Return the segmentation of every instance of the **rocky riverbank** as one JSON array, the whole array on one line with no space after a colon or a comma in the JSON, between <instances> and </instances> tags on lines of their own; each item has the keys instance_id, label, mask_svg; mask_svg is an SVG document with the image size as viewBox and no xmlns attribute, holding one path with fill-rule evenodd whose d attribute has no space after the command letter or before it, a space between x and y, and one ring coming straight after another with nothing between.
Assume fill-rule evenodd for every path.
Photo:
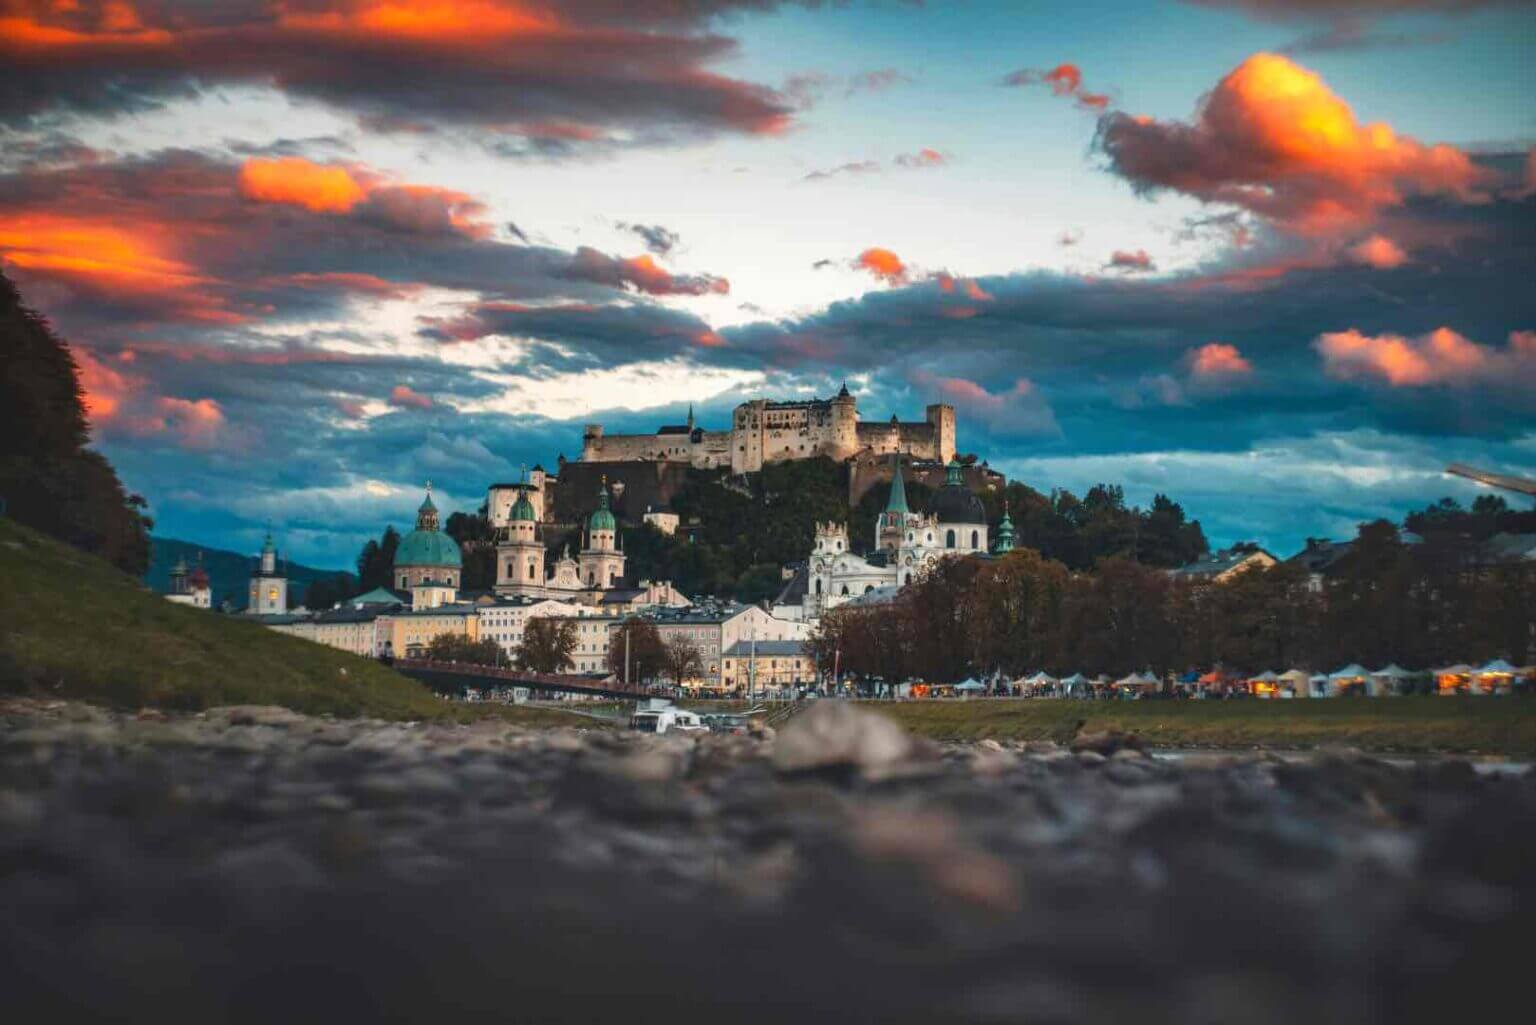
<instances>
[{"instance_id":1,"label":"rocky riverbank","mask_svg":"<svg viewBox=\"0 0 1536 1025\"><path fill-rule=\"evenodd\" d=\"M1049 743L934 746L839 702L820 702L774 737L648 737L608 731L526 730L491 721L465 726L324 720L264 707L130 717L72 703L0 702L0 962L6 1002L42 1021L412 1020L480 1017L516 1021L654 1020L984 1022L1395 1022L1466 1017L1518 987L1536 916L1536 775L1481 777L1460 761L1399 767L1343 753L1297 762L1257 756L1154 760L1109 739L1077 753Z\"/></svg>"}]
</instances>

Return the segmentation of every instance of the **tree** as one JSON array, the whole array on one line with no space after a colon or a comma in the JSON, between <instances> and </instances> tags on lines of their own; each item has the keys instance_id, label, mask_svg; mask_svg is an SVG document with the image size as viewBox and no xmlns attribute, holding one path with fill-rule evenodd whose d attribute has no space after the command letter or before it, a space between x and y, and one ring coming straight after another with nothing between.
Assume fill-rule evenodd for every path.
<instances>
[{"instance_id":1,"label":"tree","mask_svg":"<svg viewBox=\"0 0 1536 1025\"><path fill-rule=\"evenodd\" d=\"M149 567L151 521L144 513L144 498L127 493L110 463L100 454L85 447L90 437L77 360L43 317L24 305L12 282L0 272L0 410L4 410L0 442L0 494L9 517L105 559L131 575L142 576Z\"/></svg>"},{"instance_id":2,"label":"tree","mask_svg":"<svg viewBox=\"0 0 1536 1025\"><path fill-rule=\"evenodd\" d=\"M392 589L394 585L394 559L401 537L391 524L386 527L378 542L371 540L365 544L357 560L358 576L358 585L362 593L378 588Z\"/></svg>"},{"instance_id":3,"label":"tree","mask_svg":"<svg viewBox=\"0 0 1536 1025\"><path fill-rule=\"evenodd\" d=\"M662 644L662 672L680 688L686 680L699 676L703 666L702 655L698 647L687 637L679 634L665 639Z\"/></svg>"},{"instance_id":4,"label":"tree","mask_svg":"<svg viewBox=\"0 0 1536 1025\"><path fill-rule=\"evenodd\" d=\"M517 651L516 662L518 668L530 672L559 673L573 666L572 654L578 645L577 626L572 620L537 617L529 620L524 630L522 644Z\"/></svg>"},{"instance_id":5,"label":"tree","mask_svg":"<svg viewBox=\"0 0 1536 1025\"><path fill-rule=\"evenodd\" d=\"M624 682L629 683L654 680L664 669L664 645L653 623L633 616L626 620L612 633L608 655L608 669Z\"/></svg>"},{"instance_id":6,"label":"tree","mask_svg":"<svg viewBox=\"0 0 1536 1025\"><path fill-rule=\"evenodd\" d=\"M312 610L328 609L358 593L355 589L355 578L346 573L337 573L331 576L319 578L310 583L304 594L303 605Z\"/></svg>"},{"instance_id":7,"label":"tree","mask_svg":"<svg viewBox=\"0 0 1536 1025\"><path fill-rule=\"evenodd\" d=\"M443 633L433 638L426 650L426 657L431 660L460 662L491 666L500 664L502 656L500 645L488 638L473 640L463 634Z\"/></svg>"},{"instance_id":8,"label":"tree","mask_svg":"<svg viewBox=\"0 0 1536 1025\"><path fill-rule=\"evenodd\" d=\"M460 512L449 514L443 530L459 544L462 556L461 590L480 591L492 589L496 582L496 555L492 530L489 523L486 504L482 503L477 512L472 514Z\"/></svg>"}]
</instances>

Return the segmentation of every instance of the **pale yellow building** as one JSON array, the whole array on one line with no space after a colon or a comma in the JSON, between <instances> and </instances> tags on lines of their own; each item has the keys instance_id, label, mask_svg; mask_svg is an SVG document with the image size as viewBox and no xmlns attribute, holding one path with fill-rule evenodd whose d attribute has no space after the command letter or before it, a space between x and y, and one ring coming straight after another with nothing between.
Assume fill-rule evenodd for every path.
<instances>
[{"instance_id":1,"label":"pale yellow building","mask_svg":"<svg viewBox=\"0 0 1536 1025\"><path fill-rule=\"evenodd\" d=\"M433 640L442 634L455 633L476 641L479 635L479 607L470 603L457 603L419 610L404 610L389 616L390 634L390 653L397 657L418 657Z\"/></svg>"},{"instance_id":2,"label":"pale yellow building","mask_svg":"<svg viewBox=\"0 0 1536 1025\"><path fill-rule=\"evenodd\" d=\"M754 690L788 688L813 684L817 679L815 660L802 640L778 640L774 641L739 641L726 650L722 659L721 683L726 689L744 690L749 687Z\"/></svg>"}]
</instances>

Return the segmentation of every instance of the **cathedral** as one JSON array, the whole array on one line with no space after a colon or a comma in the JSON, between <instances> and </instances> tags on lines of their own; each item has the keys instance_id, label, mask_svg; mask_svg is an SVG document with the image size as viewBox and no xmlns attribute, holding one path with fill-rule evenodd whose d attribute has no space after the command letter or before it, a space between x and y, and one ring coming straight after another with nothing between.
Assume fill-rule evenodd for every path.
<instances>
[{"instance_id":1,"label":"cathedral","mask_svg":"<svg viewBox=\"0 0 1536 1025\"><path fill-rule=\"evenodd\" d=\"M946 470L946 482L934 496L926 513L914 512L909 506L899 457L893 456L892 487L887 505L876 521L876 550L867 557L852 552L846 525L837 523L818 524L813 550L807 563L805 588L797 618L813 620L832 607L880 588L900 589L934 561L952 555L981 555L1012 550L1013 524L1005 512L994 543L989 546L989 529L982 501L966 486L961 465L951 459Z\"/></svg>"},{"instance_id":2,"label":"cathedral","mask_svg":"<svg viewBox=\"0 0 1536 1025\"><path fill-rule=\"evenodd\" d=\"M487 505L496 546L496 594L503 597L544 598L600 605L606 593L622 588L626 561L619 543L618 525L611 508L606 477L598 491L596 508L586 518L580 534L580 548L574 556L567 547L553 566L548 566L540 512L534 497L543 498L543 479L514 486L496 485L490 490ZM685 601L667 585L661 585L668 593L659 599L664 605Z\"/></svg>"}]
</instances>

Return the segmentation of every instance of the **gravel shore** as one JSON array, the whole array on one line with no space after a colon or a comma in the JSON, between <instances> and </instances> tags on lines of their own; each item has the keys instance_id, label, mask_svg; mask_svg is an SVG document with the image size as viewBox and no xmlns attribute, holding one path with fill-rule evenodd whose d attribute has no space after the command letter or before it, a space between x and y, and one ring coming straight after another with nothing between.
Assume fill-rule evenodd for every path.
<instances>
[{"instance_id":1,"label":"gravel shore","mask_svg":"<svg viewBox=\"0 0 1536 1025\"><path fill-rule=\"evenodd\" d=\"M796 718L776 737L651 737L611 731L526 730L495 722L452 726L316 719L273 708L218 709L195 715L120 715L84 705L17 700L0 702L0 989L20 1021L416 1021L490 1016L497 1021L766 1021L1304 1023L1455 1021L1495 1006L1518 986L1536 936L1536 774L1483 776L1455 760L1400 767L1343 752L1295 762L1257 755L1154 760L1110 740L1078 753L1051 744L938 746L912 740L884 720L831 701Z\"/></svg>"}]
</instances>

